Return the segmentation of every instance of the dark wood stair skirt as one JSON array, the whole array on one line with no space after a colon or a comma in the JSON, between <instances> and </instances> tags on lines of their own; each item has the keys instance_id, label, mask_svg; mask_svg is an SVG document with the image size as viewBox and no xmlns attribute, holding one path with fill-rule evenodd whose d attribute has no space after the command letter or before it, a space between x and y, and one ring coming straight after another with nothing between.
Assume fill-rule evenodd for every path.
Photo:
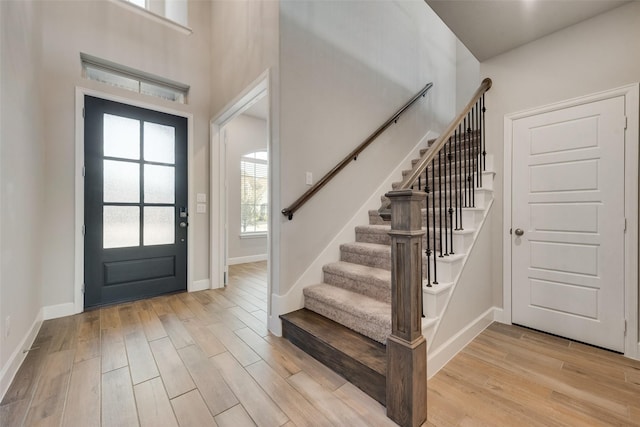
<instances>
[{"instance_id":1,"label":"dark wood stair skirt","mask_svg":"<svg viewBox=\"0 0 640 427\"><path fill-rule=\"evenodd\" d=\"M283 336L295 345L339 374L379 402L384 406L386 401L386 346L385 346L312 311L303 308L280 316L282 323Z\"/></svg>"}]
</instances>

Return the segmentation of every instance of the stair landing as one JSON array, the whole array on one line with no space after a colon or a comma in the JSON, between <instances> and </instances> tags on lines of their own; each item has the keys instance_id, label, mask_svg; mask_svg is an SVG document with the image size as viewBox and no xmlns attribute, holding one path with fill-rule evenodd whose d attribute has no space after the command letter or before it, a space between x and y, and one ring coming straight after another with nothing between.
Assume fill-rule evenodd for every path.
<instances>
[{"instance_id":1,"label":"stair landing","mask_svg":"<svg viewBox=\"0 0 640 427\"><path fill-rule=\"evenodd\" d=\"M301 349L338 373L383 405L386 401L386 346L364 336L312 311L304 308L281 316L283 331L283 336Z\"/></svg>"}]
</instances>

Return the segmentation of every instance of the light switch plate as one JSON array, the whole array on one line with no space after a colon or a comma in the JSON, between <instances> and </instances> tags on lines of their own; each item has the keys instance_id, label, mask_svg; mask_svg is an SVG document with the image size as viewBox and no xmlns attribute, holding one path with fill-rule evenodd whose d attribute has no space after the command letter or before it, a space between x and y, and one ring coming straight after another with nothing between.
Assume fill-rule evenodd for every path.
<instances>
[{"instance_id":1,"label":"light switch plate","mask_svg":"<svg viewBox=\"0 0 640 427\"><path fill-rule=\"evenodd\" d=\"M204 193L197 193L197 200L195 200L199 203L206 203L207 201L207 195Z\"/></svg>"},{"instance_id":2,"label":"light switch plate","mask_svg":"<svg viewBox=\"0 0 640 427\"><path fill-rule=\"evenodd\" d=\"M200 203L198 203L197 206L197 213L206 213L206 204Z\"/></svg>"}]
</instances>

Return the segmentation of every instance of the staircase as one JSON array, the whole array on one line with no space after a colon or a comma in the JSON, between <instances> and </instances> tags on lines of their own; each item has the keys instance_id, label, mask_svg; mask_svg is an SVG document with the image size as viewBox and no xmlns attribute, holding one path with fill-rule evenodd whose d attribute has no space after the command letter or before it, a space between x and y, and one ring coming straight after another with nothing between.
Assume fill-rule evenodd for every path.
<instances>
[{"instance_id":1,"label":"staircase","mask_svg":"<svg viewBox=\"0 0 640 427\"><path fill-rule=\"evenodd\" d=\"M340 260L323 266L323 282L304 288L304 308L281 316L284 336L355 384L387 407L389 417L403 425L414 425L426 416L426 409L405 403L407 398L418 406L424 405L425 384L421 379L426 373L426 347L423 336L431 342L437 332L468 256L493 200L493 185L492 158L486 156L483 127L484 123L484 94L491 86L491 80L485 79L472 100L439 138L430 142L420 153L421 157L412 161L412 169L402 172L402 180L392 184L394 204L383 194L381 209L369 211L369 223L355 228L356 241L340 245ZM422 318L420 323L420 305L415 296L422 294ZM392 238L390 221L392 210L394 229ZM416 252L421 239L423 252ZM418 275L421 258L423 276ZM416 359L419 352L423 361Z\"/></svg>"},{"instance_id":2,"label":"staircase","mask_svg":"<svg viewBox=\"0 0 640 427\"><path fill-rule=\"evenodd\" d=\"M384 345L391 331L391 269L390 224L382 218L377 210L370 210L369 215L369 224L357 226L355 230L356 242L340 245L340 260L323 266L323 282L304 288L305 309L282 316L284 336L288 336L292 327L299 325L300 317L324 323L323 317ZM453 230L453 245L456 253L441 257L437 255L430 258L430 268L433 272L434 257L438 283L427 286L426 279L423 288L423 333L430 343L436 331L478 230L493 199L492 185L494 173L486 170L482 175L482 188L474 178L475 194L475 207L462 207L462 230ZM432 216L433 209L431 200L429 208L422 208L424 228L428 214ZM435 198L435 210L440 209L440 197L436 191L429 195ZM432 237L429 245L439 249L440 238L436 237L434 242ZM430 236L435 236L433 220L429 220ZM317 332L298 341L317 339ZM326 340L334 341L332 332L328 332ZM423 269L426 269L427 257L423 253ZM383 393L375 397L384 404ZM435 186L444 178L436 175ZM427 248L426 235L423 241L423 248ZM420 155L426 154L428 147L421 150ZM393 183L394 190L401 183ZM426 172L431 176L431 165ZM439 221L436 221L435 228L439 228ZM349 374L341 372L348 379ZM382 196L382 202L386 201L386 197ZM369 343L372 349L377 347Z\"/></svg>"}]
</instances>

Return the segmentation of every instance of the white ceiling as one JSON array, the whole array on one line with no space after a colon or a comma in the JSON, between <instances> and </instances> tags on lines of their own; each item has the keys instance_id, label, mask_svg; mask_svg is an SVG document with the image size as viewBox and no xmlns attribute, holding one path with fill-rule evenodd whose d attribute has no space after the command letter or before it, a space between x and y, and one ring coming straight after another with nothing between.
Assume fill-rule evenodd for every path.
<instances>
[{"instance_id":1,"label":"white ceiling","mask_svg":"<svg viewBox=\"0 0 640 427\"><path fill-rule=\"evenodd\" d=\"M597 15L622 5L630 1L605 0L449 0L425 0L480 62Z\"/></svg>"}]
</instances>

